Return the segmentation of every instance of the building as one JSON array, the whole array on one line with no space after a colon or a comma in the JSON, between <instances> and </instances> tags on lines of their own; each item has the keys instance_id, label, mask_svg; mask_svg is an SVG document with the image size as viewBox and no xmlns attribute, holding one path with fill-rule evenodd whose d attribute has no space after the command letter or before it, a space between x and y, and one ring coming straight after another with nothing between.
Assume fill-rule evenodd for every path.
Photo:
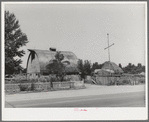
<instances>
[{"instance_id":1,"label":"building","mask_svg":"<svg viewBox=\"0 0 149 122\"><path fill-rule=\"evenodd\" d=\"M113 62L106 61L103 65L101 69L108 70L106 71L112 72L116 74L121 74L125 72L117 65Z\"/></svg>"},{"instance_id":2,"label":"building","mask_svg":"<svg viewBox=\"0 0 149 122\"><path fill-rule=\"evenodd\" d=\"M123 71L119 66L112 62L106 61L103 65L101 69L95 69L94 74L92 78L93 81L97 83L95 84L104 85L108 85L113 84L116 80L117 82L117 77L120 77L123 72Z\"/></svg>"},{"instance_id":3,"label":"building","mask_svg":"<svg viewBox=\"0 0 149 122\"><path fill-rule=\"evenodd\" d=\"M28 57L27 64L27 73L31 75L38 75L36 74L48 75L48 69L46 67L50 62L51 61L54 59L55 59L56 50L51 50L53 49L47 50L43 50L31 49L27 49L31 52L30 53ZM69 51L61 51L61 55L62 54L64 55L64 59L65 61L69 61L70 63L66 68L66 72L70 74L75 74L79 73L77 66L78 59L75 54Z\"/></svg>"}]
</instances>

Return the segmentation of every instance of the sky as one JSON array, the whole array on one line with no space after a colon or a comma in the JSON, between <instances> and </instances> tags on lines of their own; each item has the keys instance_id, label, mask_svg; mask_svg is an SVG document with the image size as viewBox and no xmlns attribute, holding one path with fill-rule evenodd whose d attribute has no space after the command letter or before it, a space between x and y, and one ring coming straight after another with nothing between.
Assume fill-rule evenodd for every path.
<instances>
[{"instance_id":1,"label":"sky","mask_svg":"<svg viewBox=\"0 0 149 122\"><path fill-rule=\"evenodd\" d=\"M79 59L92 61L91 63L97 62L101 64L109 60L108 55L108 50L104 50L108 44L108 40L107 33L109 33L109 43L114 45L110 47L110 61L114 62L117 64L121 63L123 67L131 63L136 65L140 63L145 66L145 61L146 45L145 47L146 39L145 22L146 18L145 13L145 4L129 4L131 3L123 4L122 3L116 4L103 4L99 3L85 4L66 4L62 3L56 4L45 4L5 4L5 10L14 13L19 22L22 32L26 34L29 42L27 46L20 48L25 50L26 54L22 58L22 66L26 69L27 60L29 53L28 49L34 49L49 50L50 47L54 47L60 51L70 51L74 53Z\"/></svg>"}]
</instances>

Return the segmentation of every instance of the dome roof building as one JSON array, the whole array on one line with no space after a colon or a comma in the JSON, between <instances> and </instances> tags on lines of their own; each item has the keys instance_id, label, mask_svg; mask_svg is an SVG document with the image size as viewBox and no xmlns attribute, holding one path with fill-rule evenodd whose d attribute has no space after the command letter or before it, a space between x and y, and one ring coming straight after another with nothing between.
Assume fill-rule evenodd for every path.
<instances>
[{"instance_id":1,"label":"dome roof building","mask_svg":"<svg viewBox=\"0 0 149 122\"><path fill-rule=\"evenodd\" d=\"M31 74L35 73L39 73L44 75L48 74L48 70L46 66L50 63L50 61L54 60L55 58L56 50L52 51L54 50L43 50L31 49L27 49L31 52L30 53L28 57L27 64L27 73ZM69 51L61 51L61 55L62 53L64 57L64 61L68 61L71 63L67 66L66 67L66 72L69 73L79 73L78 70L77 65L78 59L75 54Z\"/></svg>"}]
</instances>

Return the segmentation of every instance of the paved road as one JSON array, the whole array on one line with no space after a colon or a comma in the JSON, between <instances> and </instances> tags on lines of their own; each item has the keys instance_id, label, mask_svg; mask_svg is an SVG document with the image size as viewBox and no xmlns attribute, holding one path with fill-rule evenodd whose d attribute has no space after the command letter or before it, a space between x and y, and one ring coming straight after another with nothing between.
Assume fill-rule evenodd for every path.
<instances>
[{"instance_id":1,"label":"paved road","mask_svg":"<svg viewBox=\"0 0 149 122\"><path fill-rule=\"evenodd\" d=\"M45 99L41 99L20 101L12 101L6 102L6 107L10 107L25 108L40 108L47 107L45 108L52 107L145 107L145 93L144 91L140 91L138 92L132 92L112 94L102 95L93 95L85 96L67 97L63 98Z\"/></svg>"}]
</instances>

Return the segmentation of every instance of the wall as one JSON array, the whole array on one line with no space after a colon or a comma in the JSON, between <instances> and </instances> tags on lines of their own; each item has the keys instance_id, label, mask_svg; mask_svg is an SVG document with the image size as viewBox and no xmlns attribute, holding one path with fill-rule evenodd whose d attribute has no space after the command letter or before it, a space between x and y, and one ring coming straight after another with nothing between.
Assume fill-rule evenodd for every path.
<instances>
[{"instance_id":1,"label":"wall","mask_svg":"<svg viewBox=\"0 0 149 122\"><path fill-rule=\"evenodd\" d=\"M85 88L84 81L71 81L74 83L73 87L76 88Z\"/></svg>"},{"instance_id":2,"label":"wall","mask_svg":"<svg viewBox=\"0 0 149 122\"><path fill-rule=\"evenodd\" d=\"M23 90L24 91L44 91L57 90L68 89L75 88L79 89L77 88L85 88L84 83L83 81L75 81L71 82L56 82L50 83L52 82L47 82L43 83L43 82L32 83L28 83L14 84L5 84L5 92L8 93L15 93L19 92Z\"/></svg>"},{"instance_id":3,"label":"wall","mask_svg":"<svg viewBox=\"0 0 149 122\"><path fill-rule=\"evenodd\" d=\"M38 58L36 54L37 53L32 52L32 54L31 52L28 60L27 73L34 73L39 72L40 74L40 66ZM34 55L34 57L32 60L32 56Z\"/></svg>"},{"instance_id":4,"label":"wall","mask_svg":"<svg viewBox=\"0 0 149 122\"><path fill-rule=\"evenodd\" d=\"M118 79L115 77L96 77L96 82L100 85L110 85L111 82L114 82Z\"/></svg>"}]
</instances>

